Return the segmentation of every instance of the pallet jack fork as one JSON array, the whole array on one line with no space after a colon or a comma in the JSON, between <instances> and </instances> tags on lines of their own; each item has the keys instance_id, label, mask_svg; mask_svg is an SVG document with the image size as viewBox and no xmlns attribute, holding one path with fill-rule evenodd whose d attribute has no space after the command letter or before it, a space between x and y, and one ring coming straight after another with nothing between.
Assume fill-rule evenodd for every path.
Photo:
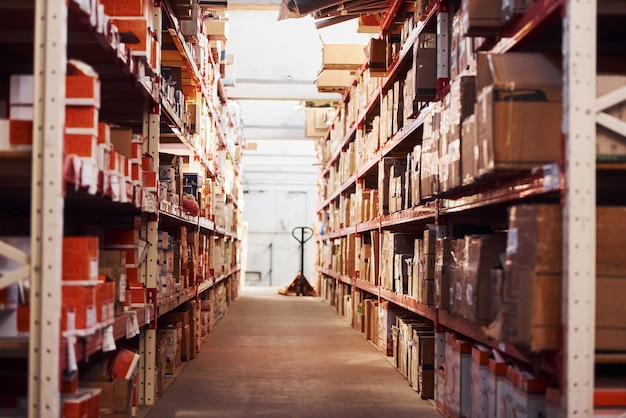
<instances>
[{"instance_id":1,"label":"pallet jack fork","mask_svg":"<svg viewBox=\"0 0 626 418\"><path fill-rule=\"evenodd\" d=\"M300 270L296 275L291 283L283 290L279 291L279 293L284 295L311 296L316 296L316 292L304 275L304 244L313 237L313 230L309 227L297 227L292 230L292 235L300 244ZM300 234L297 234L298 230Z\"/></svg>"}]
</instances>

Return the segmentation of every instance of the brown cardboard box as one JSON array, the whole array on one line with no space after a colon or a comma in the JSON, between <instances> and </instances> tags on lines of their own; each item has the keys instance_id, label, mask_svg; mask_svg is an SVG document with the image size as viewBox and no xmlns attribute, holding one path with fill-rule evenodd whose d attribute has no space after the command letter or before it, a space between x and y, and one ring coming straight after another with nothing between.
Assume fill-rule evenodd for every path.
<instances>
[{"instance_id":1,"label":"brown cardboard box","mask_svg":"<svg viewBox=\"0 0 626 418\"><path fill-rule=\"evenodd\" d=\"M502 311L502 340L510 343L527 345L534 351L559 348L560 311L561 289L561 207L557 205L518 205L510 208L506 259L504 269L504 297Z\"/></svg>"},{"instance_id":2,"label":"brown cardboard box","mask_svg":"<svg viewBox=\"0 0 626 418\"><path fill-rule=\"evenodd\" d=\"M462 309L464 317L473 323L485 324L490 322L491 316L491 310L490 301L492 292L491 285L491 272L494 267L500 264L500 255L504 253L506 249L506 235L501 233L497 233L492 235L470 236L466 236L465 240L467 249L466 272L466 280L464 290L466 297Z\"/></svg>"},{"instance_id":3,"label":"brown cardboard box","mask_svg":"<svg viewBox=\"0 0 626 418\"><path fill-rule=\"evenodd\" d=\"M472 114L465 119L462 123L461 157L462 179L462 184L465 185L472 184L478 175L479 149L477 143L477 130L476 115Z\"/></svg>"},{"instance_id":4,"label":"brown cardboard box","mask_svg":"<svg viewBox=\"0 0 626 418\"><path fill-rule=\"evenodd\" d=\"M373 76L384 76L387 69L387 62L386 55L387 45L385 40L381 39L371 38L369 42L369 64L370 74Z\"/></svg>"},{"instance_id":5,"label":"brown cardboard box","mask_svg":"<svg viewBox=\"0 0 626 418\"><path fill-rule=\"evenodd\" d=\"M461 6L462 11L461 32L461 36L470 35L480 35L492 33L504 23L502 16L502 0L482 0L478 1L472 0L463 0Z\"/></svg>"},{"instance_id":6,"label":"brown cardboard box","mask_svg":"<svg viewBox=\"0 0 626 418\"><path fill-rule=\"evenodd\" d=\"M322 69L343 70L357 70L362 66L365 61L364 49L364 45L358 44L335 44L329 43L323 45L322 52Z\"/></svg>"},{"instance_id":7,"label":"brown cardboard box","mask_svg":"<svg viewBox=\"0 0 626 418\"><path fill-rule=\"evenodd\" d=\"M453 333L446 332L445 363L446 377L445 375L444 402L447 410L452 416L461 417L465 417L469 416L471 405L471 393L470 389L471 373L470 369L471 365L471 344L470 342L457 339Z\"/></svg>"},{"instance_id":8,"label":"brown cardboard box","mask_svg":"<svg viewBox=\"0 0 626 418\"><path fill-rule=\"evenodd\" d=\"M596 213L596 274L597 278L596 291L596 350L622 350L626 345L626 307L623 301L623 296L626 289L626 260L622 253L626 247L626 207L598 207Z\"/></svg>"},{"instance_id":9,"label":"brown cardboard box","mask_svg":"<svg viewBox=\"0 0 626 418\"><path fill-rule=\"evenodd\" d=\"M562 103L560 63L556 65L546 56L538 54L515 53L511 54L478 54L478 71L477 81L479 92L477 103L477 124L479 155L479 174L483 175L499 169L524 169L561 159L561 135Z\"/></svg>"},{"instance_id":10,"label":"brown cardboard box","mask_svg":"<svg viewBox=\"0 0 626 418\"><path fill-rule=\"evenodd\" d=\"M389 213L389 190L392 167L399 167L393 171L399 173L406 170L406 162L404 158L384 157L379 164L379 176L378 199L379 213L382 215Z\"/></svg>"},{"instance_id":11,"label":"brown cardboard box","mask_svg":"<svg viewBox=\"0 0 626 418\"><path fill-rule=\"evenodd\" d=\"M467 248L463 239L460 239L451 241L450 248L451 255L450 258L449 285L449 309L451 313L462 314L466 297L464 293L465 283L465 269L467 253Z\"/></svg>"},{"instance_id":12,"label":"brown cardboard box","mask_svg":"<svg viewBox=\"0 0 626 418\"><path fill-rule=\"evenodd\" d=\"M472 346L471 379L471 417L483 417L494 416L488 412L489 401L488 400L489 361L490 349L480 345Z\"/></svg>"},{"instance_id":13,"label":"brown cardboard box","mask_svg":"<svg viewBox=\"0 0 626 418\"><path fill-rule=\"evenodd\" d=\"M101 418L125 418L131 416L133 387L133 380L117 379L112 381L81 381L81 386L88 388L98 388L101 390L100 399L100 413Z\"/></svg>"},{"instance_id":14,"label":"brown cardboard box","mask_svg":"<svg viewBox=\"0 0 626 418\"><path fill-rule=\"evenodd\" d=\"M419 35L418 41L414 45L414 61L413 63L414 77L413 85L415 89L415 96L419 98L426 96L433 96L436 92L437 70L437 56L436 35L431 33L423 33Z\"/></svg>"}]
</instances>

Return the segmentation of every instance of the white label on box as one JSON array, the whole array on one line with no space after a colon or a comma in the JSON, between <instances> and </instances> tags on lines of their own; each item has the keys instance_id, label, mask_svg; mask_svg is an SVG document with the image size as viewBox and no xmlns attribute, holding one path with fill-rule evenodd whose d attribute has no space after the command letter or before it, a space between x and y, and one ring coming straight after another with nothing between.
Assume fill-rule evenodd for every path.
<instances>
[{"instance_id":1,"label":"white label on box","mask_svg":"<svg viewBox=\"0 0 626 418\"><path fill-rule=\"evenodd\" d=\"M136 311L134 311L131 316L132 318L132 323L133 327L134 335L138 335L140 332Z\"/></svg>"},{"instance_id":2,"label":"white label on box","mask_svg":"<svg viewBox=\"0 0 626 418\"><path fill-rule=\"evenodd\" d=\"M115 306L114 302L110 302L108 305L108 318L113 320L115 317Z\"/></svg>"},{"instance_id":3,"label":"white label on box","mask_svg":"<svg viewBox=\"0 0 626 418\"><path fill-rule=\"evenodd\" d=\"M507 255L515 254L517 252L518 246L518 229L516 228L511 228L508 230L507 237L507 246L506 251Z\"/></svg>"},{"instance_id":4,"label":"white label on box","mask_svg":"<svg viewBox=\"0 0 626 418\"><path fill-rule=\"evenodd\" d=\"M97 322L97 311L95 306L88 306L86 310L86 329L90 329L96 326Z\"/></svg>"},{"instance_id":5,"label":"white label on box","mask_svg":"<svg viewBox=\"0 0 626 418\"><path fill-rule=\"evenodd\" d=\"M95 260L91 260L90 263L90 280L98 280L99 269L99 265L97 257Z\"/></svg>"},{"instance_id":6,"label":"white label on box","mask_svg":"<svg viewBox=\"0 0 626 418\"><path fill-rule=\"evenodd\" d=\"M121 274L120 273L119 288L119 302L125 302L125 295L127 278L125 273Z\"/></svg>"},{"instance_id":7,"label":"white label on box","mask_svg":"<svg viewBox=\"0 0 626 418\"><path fill-rule=\"evenodd\" d=\"M472 284L468 284L466 290L466 301L469 306L472 306L473 304L473 288Z\"/></svg>"},{"instance_id":8,"label":"white label on box","mask_svg":"<svg viewBox=\"0 0 626 418\"><path fill-rule=\"evenodd\" d=\"M102 351L107 352L114 351L116 348L115 339L113 333L113 326L111 325L106 327L102 331Z\"/></svg>"},{"instance_id":9,"label":"white label on box","mask_svg":"<svg viewBox=\"0 0 626 418\"><path fill-rule=\"evenodd\" d=\"M134 337L135 336L133 324L132 317L131 315L127 315L126 318L126 338L129 339Z\"/></svg>"},{"instance_id":10,"label":"white label on box","mask_svg":"<svg viewBox=\"0 0 626 418\"><path fill-rule=\"evenodd\" d=\"M73 372L77 370L77 363L75 350L76 338L75 336L71 336L67 338L68 357L67 358L67 368L68 372Z\"/></svg>"},{"instance_id":11,"label":"white label on box","mask_svg":"<svg viewBox=\"0 0 626 418\"><path fill-rule=\"evenodd\" d=\"M545 191L556 190L560 188L560 174L559 167L557 163L548 164L543 166L543 170L544 174L543 181L544 189Z\"/></svg>"},{"instance_id":12,"label":"white label on box","mask_svg":"<svg viewBox=\"0 0 626 418\"><path fill-rule=\"evenodd\" d=\"M101 316L103 323L109 320L108 314L109 312L108 306L104 304L101 307Z\"/></svg>"},{"instance_id":13,"label":"white label on box","mask_svg":"<svg viewBox=\"0 0 626 418\"><path fill-rule=\"evenodd\" d=\"M75 331L76 327L76 315L73 307L69 307L66 313L66 325L67 331Z\"/></svg>"},{"instance_id":14,"label":"white label on box","mask_svg":"<svg viewBox=\"0 0 626 418\"><path fill-rule=\"evenodd\" d=\"M462 293L461 284L462 283L458 282L456 284L456 299L459 301L463 300L462 299Z\"/></svg>"}]
</instances>

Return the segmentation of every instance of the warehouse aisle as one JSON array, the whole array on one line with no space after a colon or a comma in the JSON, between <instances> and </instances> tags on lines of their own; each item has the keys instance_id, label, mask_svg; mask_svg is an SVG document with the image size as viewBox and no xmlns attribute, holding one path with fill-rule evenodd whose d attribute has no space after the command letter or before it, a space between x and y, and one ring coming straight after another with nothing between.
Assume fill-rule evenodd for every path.
<instances>
[{"instance_id":1,"label":"warehouse aisle","mask_svg":"<svg viewBox=\"0 0 626 418\"><path fill-rule=\"evenodd\" d=\"M329 305L318 298L280 296L272 288L251 288L243 292L204 343L198 356L190 362L148 414L148 418L187 417L360 417L395 417L440 417L430 402L424 401L410 388L407 381L369 343L350 327Z\"/></svg>"}]
</instances>

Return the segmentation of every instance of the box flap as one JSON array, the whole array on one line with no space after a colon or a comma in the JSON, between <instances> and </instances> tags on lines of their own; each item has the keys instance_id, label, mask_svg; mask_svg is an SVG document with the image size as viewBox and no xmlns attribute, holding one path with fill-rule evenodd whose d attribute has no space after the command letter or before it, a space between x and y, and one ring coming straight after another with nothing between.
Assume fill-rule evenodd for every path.
<instances>
[{"instance_id":1,"label":"box flap","mask_svg":"<svg viewBox=\"0 0 626 418\"><path fill-rule=\"evenodd\" d=\"M561 88L562 82L562 72L559 60L553 59L548 55L531 53L515 53L499 54L479 53L477 57L477 77L478 91L492 84L497 88L515 89L534 88Z\"/></svg>"}]
</instances>

